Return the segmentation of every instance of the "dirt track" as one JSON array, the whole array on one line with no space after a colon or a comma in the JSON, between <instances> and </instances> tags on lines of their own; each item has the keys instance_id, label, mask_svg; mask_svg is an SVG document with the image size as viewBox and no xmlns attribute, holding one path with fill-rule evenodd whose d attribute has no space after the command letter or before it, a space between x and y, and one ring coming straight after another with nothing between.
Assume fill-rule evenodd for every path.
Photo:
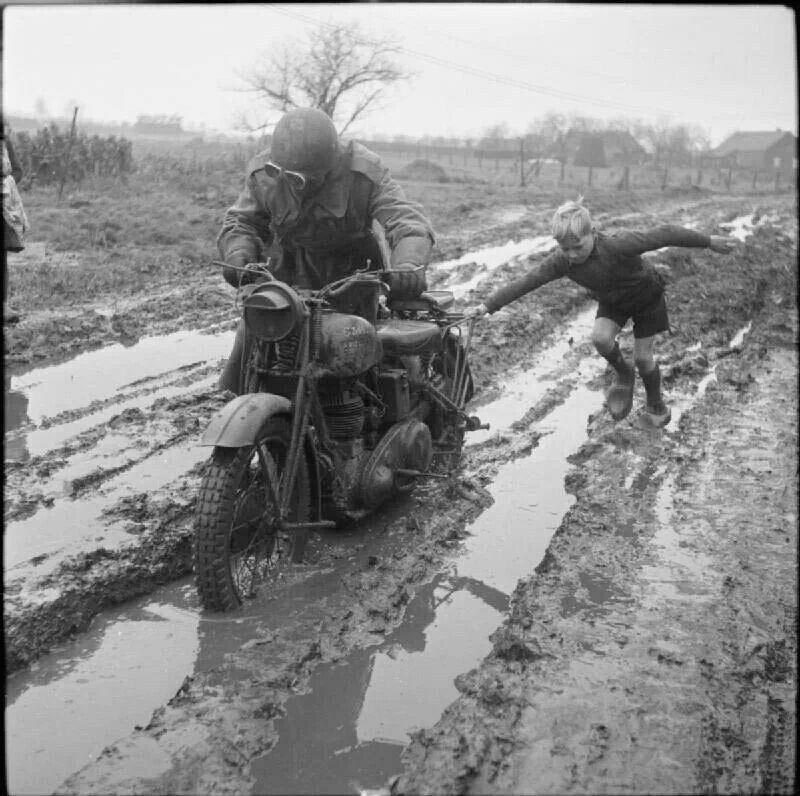
<instances>
[{"instance_id":1,"label":"dirt track","mask_svg":"<svg viewBox=\"0 0 800 796\"><path fill-rule=\"evenodd\" d=\"M602 408L603 371L584 331L592 308L583 291L567 282L548 285L477 327L472 360L478 388L473 404L478 415L510 396L514 375L547 375L496 416L493 431L469 447L456 479L426 487L346 533L319 537L306 565L293 569L233 625L200 618L198 655L174 697L86 766L69 768L64 792L347 792L392 781L393 792L792 792L794 770L797 517L796 209L790 197L728 198L678 195L653 203L610 204L596 215L602 226L640 226L663 220L705 229L755 211L756 227L730 258L698 250L672 250L656 255L673 268L668 294L672 331L658 351L675 418L664 433L639 430L631 419L615 425ZM65 349L92 350L113 331L122 344L111 352L121 363L118 381L76 400L33 407L36 379L15 384L37 418L7 439L8 449L26 448L7 469L6 497L6 664L19 670L112 606L188 574L193 494L205 452L192 443L222 400L213 383L233 325L230 299L210 274L203 289L121 301L111 315L76 306L69 321L44 314L26 319L7 348L18 364L43 354L60 324ZM300 701L381 652L423 651L436 616L434 595L445 586L448 606L461 594L486 608L486 642L455 674L458 699L423 722L406 748L384 727L387 761L338 771L332 760L355 760L360 734L301 781L298 763L280 757ZM545 235L549 206L495 208L468 232L453 224L439 240L440 259L465 261L430 270L433 286L477 285L472 301L525 268L524 257L508 258L493 271L470 252ZM536 510L538 486L567 493L546 534ZM99 360L64 362L63 379L89 379ZM134 341L143 330L172 336L151 351L138 350ZM492 547L507 551L495 570L482 570ZM547 454L556 458L534 477L523 469ZM408 642L401 632L409 623L423 630L423 641ZM521 468L509 493L499 487L513 467ZM199 335L181 336L180 329L205 327L211 319L218 324ZM516 524L517 535L503 548L503 529ZM534 536L542 542L538 556L523 546ZM311 736L292 744L301 760ZM134 373L132 363L150 357L151 367Z\"/></svg>"}]
</instances>

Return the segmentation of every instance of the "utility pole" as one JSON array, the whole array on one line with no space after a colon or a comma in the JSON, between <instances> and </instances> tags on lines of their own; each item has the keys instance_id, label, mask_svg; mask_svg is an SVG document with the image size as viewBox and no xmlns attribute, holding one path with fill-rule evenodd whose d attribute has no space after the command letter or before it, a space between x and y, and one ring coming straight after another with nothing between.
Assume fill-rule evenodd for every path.
<instances>
[{"instance_id":1,"label":"utility pole","mask_svg":"<svg viewBox=\"0 0 800 796\"><path fill-rule=\"evenodd\" d=\"M74 109L68 145L66 154L62 163L62 169L61 178L58 195L58 199L60 202L62 195L68 170L71 152L74 140L76 128L76 120L78 112L78 106L75 106Z\"/></svg>"}]
</instances>

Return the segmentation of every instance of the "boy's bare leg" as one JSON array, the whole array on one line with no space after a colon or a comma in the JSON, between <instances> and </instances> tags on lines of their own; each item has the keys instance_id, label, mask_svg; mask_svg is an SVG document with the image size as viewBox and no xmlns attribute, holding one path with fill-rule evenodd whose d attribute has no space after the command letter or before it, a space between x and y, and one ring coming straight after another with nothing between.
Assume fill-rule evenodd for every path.
<instances>
[{"instance_id":1,"label":"boy's bare leg","mask_svg":"<svg viewBox=\"0 0 800 796\"><path fill-rule=\"evenodd\" d=\"M615 383L609 390L606 396L607 405L612 416L616 420L620 420L627 416L632 406L635 375L635 371L631 364L625 360L620 350L617 338L621 328L618 324L609 318L599 317L595 320L592 336L593 342L598 352L606 359L616 372Z\"/></svg>"},{"instance_id":2,"label":"boy's bare leg","mask_svg":"<svg viewBox=\"0 0 800 796\"><path fill-rule=\"evenodd\" d=\"M667 424L671 417L670 409L664 404L661 388L661 376L659 367L655 359L655 336L635 339L634 346L634 358L637 369L644 385L647 397L647 410L645 418L651 426L661 427Z\"/></svg>"}]
</instances>

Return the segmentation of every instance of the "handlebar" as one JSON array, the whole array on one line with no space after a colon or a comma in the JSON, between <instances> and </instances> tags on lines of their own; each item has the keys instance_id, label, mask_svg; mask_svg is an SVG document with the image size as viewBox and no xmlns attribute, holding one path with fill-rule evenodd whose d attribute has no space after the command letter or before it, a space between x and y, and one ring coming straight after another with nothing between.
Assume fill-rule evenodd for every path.
<instances>
[{"instance_id":1,"label":"handlebar","mask_svg":"<svg viewBox=\"0 0 800 796\"><path fill-rule=\"evenodd\" d=\"M367 269L361 269L341 279L335 281L321 288L318 295L320 299L338 296L348 288L351 284L375 284L385 288L388 293L390 287L381 279L388 271L370 271Z\"/></svg>"},{"instance_id":2,"label":"handlebar","mask_svg":"<svg viewBox=\"0 0 800 796\"><path fill-rule=\"evenodd\" d=\"M392 269L370 270L370 263L368 259L366 268L358 270L343 278L330 283L319 289L317 296L321 299L338 296L348 287L352 284L377 284L385 289L387 293L391 290L384 280L389 275L396 273L413 273L426 269L423 264L412 269L404 270ZM272 277L271 273L268 268L269 263L253 262L244 267L230 264L224 261L214 260L212 264L220 267L229 268L242 273L254 273Z\"/></svg>"}]
</instances>

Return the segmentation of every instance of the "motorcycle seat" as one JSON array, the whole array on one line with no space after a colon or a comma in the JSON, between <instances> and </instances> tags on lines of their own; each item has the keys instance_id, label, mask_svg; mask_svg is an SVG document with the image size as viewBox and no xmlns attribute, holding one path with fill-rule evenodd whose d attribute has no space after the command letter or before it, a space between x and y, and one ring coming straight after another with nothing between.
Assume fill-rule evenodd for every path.
<instances>
[{"instance_id":1,"label":"motorcycle seat","mask_svg":"<svg viewBox=\"0 0 800 796\"><path fill-rule=\"evenodd\" d=\"M440 329L437 325L429 322L399 319L390 319L385 321L380 321L376 326L378 337L381 343L384 355L391 356L417 355L439 351L442 347L442 338Z\"/></svg>"},{"instance_id":2,"label":"motorcycle seat","mask_svg":"<svg viewBox=\"0 0 800 796\"><path fill-rule=\"evenodd\" d=\"M423 293L415 299L393 300L389 296L389 303L392 309L400 311L425 311L429 312L433 310L445 311L453 306L454 302L454 295L451 291L441 290L430 290Z\"/></svg>"}]
</instances>

